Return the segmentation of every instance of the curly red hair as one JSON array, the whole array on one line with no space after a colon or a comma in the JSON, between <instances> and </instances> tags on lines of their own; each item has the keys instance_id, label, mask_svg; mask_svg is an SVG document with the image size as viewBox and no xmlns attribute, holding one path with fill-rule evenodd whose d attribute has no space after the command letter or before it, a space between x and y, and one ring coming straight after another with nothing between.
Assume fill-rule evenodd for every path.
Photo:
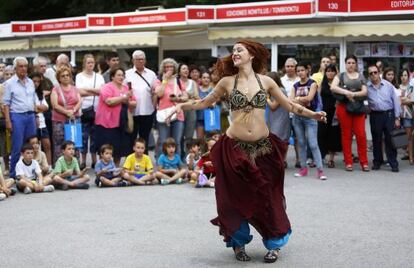
<instances>
[{"instance_id":1,"label":"curly red hair","mask_svg":"<svg viewBox=\"0 0 414 268\"><path fill-rule=\"evenodd\" d=\"M254 57L252 61L252 66L253 70L257 73L264 74L267 72L267 62L270 57L270 54L267 48L262 44L251 40L243 39L234 44L241 44L249 51L250 55ZM238 68L234 66L232 58L232 53L229 56L219 59L216 64L214 70L215 74L221 78L225 76L230 76L234 75L238 73Z\"/></svg>"}]
</instances>

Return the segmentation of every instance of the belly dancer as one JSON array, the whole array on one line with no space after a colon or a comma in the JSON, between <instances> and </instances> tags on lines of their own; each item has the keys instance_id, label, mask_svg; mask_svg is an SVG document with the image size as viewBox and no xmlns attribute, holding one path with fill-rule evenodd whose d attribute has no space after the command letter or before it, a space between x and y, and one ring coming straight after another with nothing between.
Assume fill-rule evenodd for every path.
<instances>
[{"instance_id":1,"label":"belly dancer","mask_svg":"<svg viewBox=\"0 0 414 268\"><path fill-rule=\"evenodd\" d=\"M176 109L171 115L182 110L199 110L209 107L223 98L228 102L232 116L232 122L227 131L214 146L211 151L212 160L216 170L215 190L218 216L210 222L219 227L220 234L224 236L227 247L233 247L236 259L240 261L249 261L250 257L246 254L245 247L252 239L249 228L250 224L259 232L263 239L263 244L268 251L264 257L264 261L269 263L277 261L280 248L286 244L291 233L291 226L286 213L286 205L284 193L284 157L288 144L269 132L265 119L266 100L269 95L273 96L280 105L291 112L321 121L326 121L326 114L322 112L313 112L290 100L285 96L272 79L261 74L267 72L267 61L270 55L268 51L262 44L248 40L241 40L235 44L231 55L218 61L214 70L221 78L213 91L203 100L190 101L176 105Z\"/></svg>"}]
</instances>

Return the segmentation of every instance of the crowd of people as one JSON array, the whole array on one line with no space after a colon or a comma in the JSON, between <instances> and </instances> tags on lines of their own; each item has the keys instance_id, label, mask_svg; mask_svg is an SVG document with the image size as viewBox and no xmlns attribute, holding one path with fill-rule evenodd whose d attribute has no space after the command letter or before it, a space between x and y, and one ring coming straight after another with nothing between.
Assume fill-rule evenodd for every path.
<instances>
[{"instance_id":1,"label":"crowd of people","mask_svg":"<svg viewBox=\"0 0 414 268\"><path fill-rule=\"evenodd\" d=\"M14 58L13 66L0 63L1 100L0 129L0 151L5 167L1 177L1 192L8 196L13 184L17 182L17 189L26 193L52 190L53 186L61 189L76 188L87 189L89 177L86 173L87 154L91 155L91 168L95 169L96 177L95 181L98 186L118 186L191 182L200 187L205 185L214 187L214 169L209 158L209 150L230 124L229 103L222 99L213 104L221 110L219 127L214 131L205 131L205 111L182 111L169 120L166 115L179 103L202 99L212 92L218 81L218 75L212 71L213 66L199 67L185 63L177 63L172 57L162 60L157 74L146 67L146 54L138 49L132 55L132 68L126 70L121 67L118 54L112 51L106 55L107 66L98 68L94 54L84 55L82 72L75 74L66 54L59 55L54 64L49 65L49 59L39 56L30 63L23 57ZM296 177L306 177L310 168L315 166L317 179L326 180L324 166L334 169L336 153L342 151L346 171L352 171L354 163L360 162L362 171L378 170L386 163L394 173L399 171L397 152L391 143L393 129L401 127L405 129L409 143L402 159L414 164L413 137L413 89L410 70L404 68L398 76L392 66L384 69L381 62L368 67L368 81L357 67L357 57L351 56L345 57L346 70L343 74L338 72L336 56L332 54L321 59L318 72L311 74L312 63L298 62L293 58L286 59L283 72L271 72L267 74L289 99L313 111L326 111L327 123L318 122L314 119L292 114L284 108L271 96L266 96L267 106L266 118L270 131L285 141L293 141L296 157ZM65 139L65 124L81 124L82 134L82 146L76 146L73 142ZM373 165L369 166L365 119L369 116L372 137ZM156 162L155 169L148 155L149 150L154 150ZM358 154L352 153L352 141L355 134ZM120 166L122 157L125 163Z\"/></svg>"}]
</instances>

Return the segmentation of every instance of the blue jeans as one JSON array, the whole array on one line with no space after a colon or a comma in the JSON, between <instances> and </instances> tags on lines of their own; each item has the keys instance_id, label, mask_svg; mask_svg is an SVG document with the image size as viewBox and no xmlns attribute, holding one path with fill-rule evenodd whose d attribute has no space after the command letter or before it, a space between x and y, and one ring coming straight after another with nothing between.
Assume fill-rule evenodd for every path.
<instances>
[{"instance_id":1,"label":"blue jeans","mask_svg":"<svg viewBox=\"0 0 414 268\"><path fill-rule=\"evenodd\" d=\"M11 134L12 140L11 164L10 171L10 177L15 178L15 167L20 157L20 152L21 148L28 138L32 136L36 135L36 127L35 114L30 112L26 113L16 113L10 112L10 118L12 125L13 130Z\"/></svg>"},{"instance_id":2,"label":"blue jeans","mask_svg":"<svg viewBox=\"0 0 414 268\"><path fill-rule=\"evenodd\" d=\"M228 247L242 247L247 244L252 240L253 236L251 235L250 234L250 230L248 222L245 219L241 224L240 228L232 235L231 236L231 240L226 243L227 248ZM285 245L287 243L291 233L291 231L290 230L287 234L282 237L277 237L268 239L264 239L262 240L264 245L267 250L273 250L278 249Z\"/></svg>"},{"instance_id":3,"label":"blue jeans","mask_svg":"<svg viewBox=\"0 0 414 268\"><path fill-rule=\"evenodd\" d=\"M309 145L313 158L315 164L318 169L322 169L322 160L321 155L318 144L317 136L318 124L316 120L300 116L294 115L293 118L293 125L298 142L299 150L299 156L301 167L304 168L306 167L307 153L307 145Z\"/></svg>"},{"instance_id":4,"label":"blue jeans","mask_svg":"<svg viewBox=\"0 0 414 268\"><path fill-rule=\"evenodd\" d=\"M181 140L183 135L184 127L184 123L183 121L175 120L168 126L167 124L163 123L158 123L159 136L158 140L158 144L157 157L158 157L162 154L162 150L163 144L166 140L168 137L172 137L175 140L176 144L176 154L181 155Z\"/></svg>"}]
</instances>

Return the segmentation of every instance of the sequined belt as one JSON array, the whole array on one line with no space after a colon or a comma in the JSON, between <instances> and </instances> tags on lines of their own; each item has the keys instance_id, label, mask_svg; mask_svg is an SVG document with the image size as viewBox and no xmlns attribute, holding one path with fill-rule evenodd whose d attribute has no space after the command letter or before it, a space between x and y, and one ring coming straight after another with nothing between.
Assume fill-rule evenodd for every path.
<instances>
[{"instance_id":1,"label":"sequined belt","mask_svg":"<svg viewBox=\"0 0 414 268\"><path fill-rule=\"evenodd\" d=\"M253 165L256 165L255 160L258 156L259 157L263 156L272 152L272 145L271 141L269 137L258 140L259 141L250 142L238 140L236 140L236 146L246 153L250 161Z\"/></svg>"}]
</instances>

